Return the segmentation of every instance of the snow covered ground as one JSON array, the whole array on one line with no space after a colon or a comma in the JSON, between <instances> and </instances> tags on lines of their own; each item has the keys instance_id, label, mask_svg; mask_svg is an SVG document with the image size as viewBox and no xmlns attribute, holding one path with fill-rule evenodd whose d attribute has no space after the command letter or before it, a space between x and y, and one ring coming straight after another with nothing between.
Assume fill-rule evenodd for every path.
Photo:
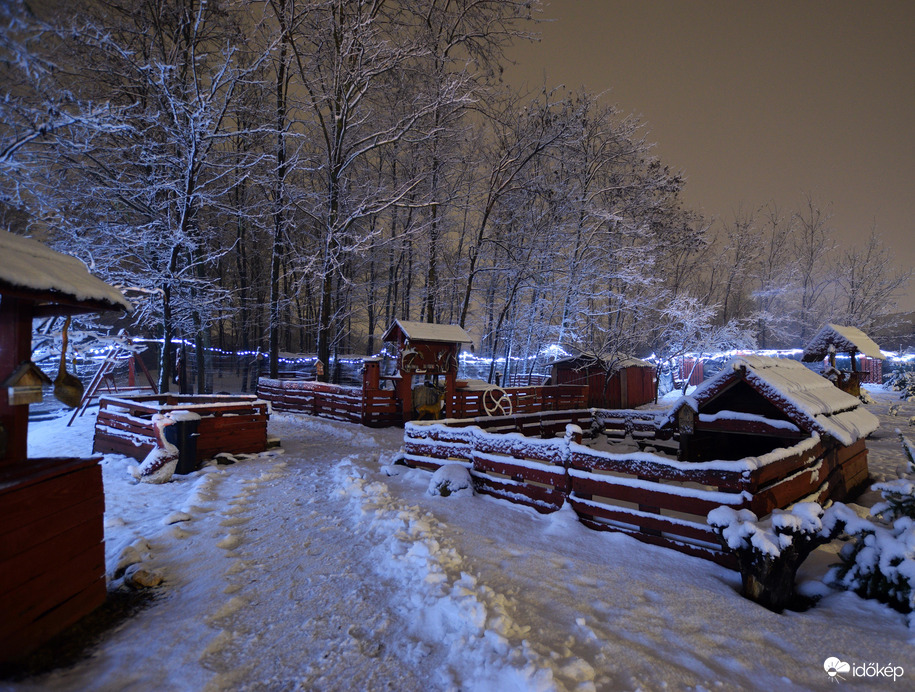
<instances>
[{"instance_id":1,"label":"snow covered ground","mask_svg":"<svg viewBox=\"0 0 915 692\"><path fill-rule=\"evenodd\" d=\"M106 636L89 657L75 665L20 682L0 682L0 690L501 690L826 689L835 684L822 665L831 656L850 663L903 666L903 679L847 677L842 683L858 689L910 689L915 675L915 630L907 628L904 616L878 603L830 589L820 582L838 547L820 548L801 569L805 592L824 594L813 610L776 615L739 596L739 575L700 559L640 543L624 535L593 532L577 523L571 509L548 515L483 496L432 497L426 493L431 473L389 465L403 438L400 429L376 430L304 416L273 414L269 429L283 447L230 466L212 466L164 485L133 484L127 457L107 455L102 462L106 493L106 547L109 575L131 560L166 578L159 599ZM894 427L909 431L915 403L899 402L898 394L874 388L872 410L883 424L868 443L872 476L885 481L907 470ZM87 415L66 429L66 418L31 424L30 456L90 455L94 417ZM869 493L860 501L868 506L878 499Z\"/></svg>"}]
</instances>

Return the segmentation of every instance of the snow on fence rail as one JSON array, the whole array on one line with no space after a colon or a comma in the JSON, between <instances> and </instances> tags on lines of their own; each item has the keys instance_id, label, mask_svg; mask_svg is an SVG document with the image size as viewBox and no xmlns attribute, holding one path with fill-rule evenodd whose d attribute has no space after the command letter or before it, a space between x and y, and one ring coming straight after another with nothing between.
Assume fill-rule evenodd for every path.
<instances>
[{"instance_id":1,"label":"snow on fence rail","mask_svg":"<svg viewBox=\"0 0 915 692\"><path fill-rule=\"evenodd\" d=\"M762 456L734 460L686 462L647 452L619 454L595 450L583 445L580 427L567 427L564 438L536 439L510 430L506 420L499 430L497 419L487 419L488 431L468 421L447 421L440 423L408 423L405 427L405 463L432 470L449 463L460 463L469 469L478 491L547 512L557 511L567 500L584 524L592 529L622 531L646 542L668 547L736 568L733 556L722 551L715 535L705 521L709 511L721 505L749 509L760 517L804 499L821 502L854 486L866 470L866 451L863 440L847 448L826 447L817 435ZM620 432L651 438L651 424L660 439L673 436L664 426L665 417L646 412L591 410L587 422L582 415L574 415L574 423L619 436ZM544 436L554 434L561 420L555 414L548 426L538 425ZM527 428L513 421L514 429L535 433L535 424L529 420Z\"/></svg>"},{"instance_id":2,"label":"snow on fence rail","mask_svg":"<svg viewBox=\"0 0 915 692\"><path fill-rule=\"evenodd\" d=\"M156 444L156 429L152 422L153 414L165 414L171 411L188 410L200 415L196 438L196 458L198 462L213 457L220 452L239 453L263 452L267 447L268 403L251 395L220 396L216 395L148 395L144 396L118 397L104 396L100 399L92 452L125 454L141 462Z\"/></svg>"}]
</instances>

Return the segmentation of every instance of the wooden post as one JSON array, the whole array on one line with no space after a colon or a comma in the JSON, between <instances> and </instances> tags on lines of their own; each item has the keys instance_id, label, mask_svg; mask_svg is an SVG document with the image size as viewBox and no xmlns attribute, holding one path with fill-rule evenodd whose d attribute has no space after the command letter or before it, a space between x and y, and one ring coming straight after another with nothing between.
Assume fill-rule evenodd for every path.
<instances>
[{"instance_id":1,"label":"wooden post","mask_svg":"<svg viewBox=\"0 0 915 692\"><path fill-rule=\"evenodd\" d=\"M0 298L0 382L5 381L22 362L30 360L31 354L32 314L34 302L7 296ZM7 389L3 388L0 392L0 443L5 439L5 443L0 445L0 467L25 462L27 455L28 404L10 405Z\"/></svg>"},{"instance_id":2,"label":"wooden post","mask_svg":"<svg viewBox=\"0 0 915 692\"><path fill-rule=\"evenodd\" d=\"M456 392L456 384L459 344L454 344L448 347L451 349L451 357L448 362L452 364L445 376L445 418L455 418Z\"/></svg>"}]
</instances>

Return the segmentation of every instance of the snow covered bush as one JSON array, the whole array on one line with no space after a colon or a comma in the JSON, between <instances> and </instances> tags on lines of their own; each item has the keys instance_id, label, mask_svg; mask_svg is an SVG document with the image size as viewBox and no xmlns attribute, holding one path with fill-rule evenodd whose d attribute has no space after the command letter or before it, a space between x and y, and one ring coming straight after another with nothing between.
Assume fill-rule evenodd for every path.
<instances>
[{"instance_id":1,"label":"snow covered bush","mask_svg":"<svg viewBox=\"0 0 915 692\"><path fill-rule=\"evenodd\" d=\"M901 369L896 371L886 380L885 384L893 390L901 392L900 398L907 400L915 400L915 370L909 369Z\"/></svg>"},{"instance_id":2,"label":"snow covered bush","mask_svg":"<svg viewBox=\"0 0 915 692\"><path fill-rule=\"evenodd\" d=\"M817 503L797 503L789 511L775 510L768 518L761 521L752 511L723 506L711 511L708 516L708 521L725 549L735 552L742 579L742 595L775 612L782 612L795 598L795 579L798 568L815 548L832 540L844 526L846 513L852 510L836 505L826 511Z\"/></svg>"},{"instance_id":3,"label":"snow covered bush","mask_svg":"<svg viewBox=\"0 0 915 692\"><path fill-rule=\"evenodd\" d=\"M469 471L463 466L459 464L447 464L440 467L433 473L428 489L428 494L446 497L453 495L457 496L474 495L472 480Z\"/></svg>"},{"instance_id":4,"label":"snow covered bush","mask_svg":"<svg viewBox=\"0 0 915 692\"><path fill-rule=\"evenodd\" d=\"M871 598L887 604L902 613L911 613L915 606L915 520L904 515L887 527L871 522L857 528L852 541L845 545L840 553L841 564L833 567L827 576L828 583L854 592L864 598ZM910 625L915 623L910 617Z\"/></svg>"},{"instance_id":5,"label":"snow covered bush","mask_svg":"<svg viewBox=\"0 0 915 692\"><path fill-rule=\"evenodd\" d=\"M881 492L883 500L872 507L870 515L878 521L862 520L845 528L852 538L840 552L841 563L830 570L826 580L832 585L852 591L865 598L872 598L887 604L903 613L911 613L915 608L915 481L907 477L875 484L871 487ZM915 449L910 441L900 433L901 444L915 473ZM915 624L915 618L910 617L910 624Z\"/></svg>"}]
</instances>

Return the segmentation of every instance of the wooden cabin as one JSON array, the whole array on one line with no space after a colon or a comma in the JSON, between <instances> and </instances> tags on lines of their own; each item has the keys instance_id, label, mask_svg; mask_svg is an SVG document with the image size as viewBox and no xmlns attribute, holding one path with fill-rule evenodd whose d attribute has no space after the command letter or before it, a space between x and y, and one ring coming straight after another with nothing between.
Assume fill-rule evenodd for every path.
<instances>
[{"instance_id":1,"label":"wooden cabin","mask_svg":"<svg viewBox=\"0 0 915 692\"><path fill-rule=\"evenodd\" d=\"M103 311L130 311L132 307L119 291L89 274L85 265L74 257L58 253L31 239L0 231L0 382L4 383L0 392L0 661L8 662L25 655L105 602L106 592L103 519L104 496L99 458L27 459L28 405L42 400L37 367L31 361L32 319L41 317Z\"/></svg>"},{"instance_id":2,"label":"wooden cabin","mask_svg":"<svg viewBox=\"0 0 915 692\"><path fill-rule=\"evenodd\" d=\"M592 354L581 354L551 363L551 382L555 385L588 385L588 407L615 409L624 409L640 406L654 401L656 393L656 367L649 362L626 356L599 356Z\"/></svg>"},{"instance_id":3,"label":"wooden cabin","mask_svg":"<svg viewBox=\"0 0 915 692\"><path fill-rule=\"evenodd\" d=\"M813 338L805 348L802 358L803 362L811 362L828 361L825 375L840 389L854 396L860 396L860 384L865 381L880 383L882 379L882 361L887 358L881 351L878 345L859 329L854 327L831 324L826 324ZM839 370L836 365L836 353L849 355L850 361L850 371ZM859 357L863 359L863 363L858 362Z\"/></svg>"},{"instance_id":4,"label":"wooden cabin","mask_svg":"<svg viewBox=\"0 0 915 692\"><path fill-rule=\"evenodd\" d=\"M681 460L695 462L763 457L781 448L790 448L809 438L813 440L812 448L822 461L820 470L796 481L804 486L791 490L791 502L812 494L825 499L841 499L862 489L868 478L866 437L880 425L878 419L866 409L859 399L838 389L828 380L797 361L757 356L744 356L732 360L715 376L707 381L673 411L672 416L679 433ZM784 506L783 502L776 501L773 506Z\"/></svg>"}]
</instances>

